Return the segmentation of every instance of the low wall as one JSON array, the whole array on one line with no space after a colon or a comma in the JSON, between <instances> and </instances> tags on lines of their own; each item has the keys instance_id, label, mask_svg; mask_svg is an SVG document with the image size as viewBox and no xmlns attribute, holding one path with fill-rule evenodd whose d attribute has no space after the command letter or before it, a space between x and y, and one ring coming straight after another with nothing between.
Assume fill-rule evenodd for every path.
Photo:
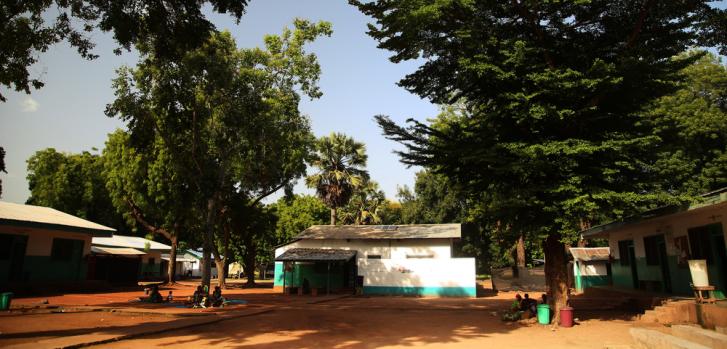
<instances>
[{"instance_id":1,"label":"low wall","mask_svg":"<svg viewBox=\"0 0 727 349\"><path fill-rule=\"evenodd\" d=\"M358 266L359 275L363 276L364 280L363 294L392 294L430 296L443 296L476 297L476 285L475 262L474 258L453 258L451 259L439 259L363 260Z\"/></svg>"}]
</instances>

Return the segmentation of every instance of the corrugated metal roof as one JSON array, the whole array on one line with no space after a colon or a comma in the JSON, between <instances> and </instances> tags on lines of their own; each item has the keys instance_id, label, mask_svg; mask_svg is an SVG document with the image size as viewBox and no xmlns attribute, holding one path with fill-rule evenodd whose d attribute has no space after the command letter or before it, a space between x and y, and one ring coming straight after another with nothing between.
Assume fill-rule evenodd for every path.
<instances>
[{"instance_id":1,"label":"corrugated metal roof","mask_svg":"<svg viewBox=\"0 0 727 349\"><path fill-rule=\"evenodd\" d=\"M84 233L89 233L95 236L109 236L116 230L51 208L42 206L26 205L0 201L0 225L6 225L27 226L48 229Z\"/></svg>"},{"instance_id":2,"label":"corrugated metal roof","mask_svg":"<svg viewBox=\"0 0 727 349\"><path fill-rule=\"evenodd\" d=\"M339 225L334 226L330 225L313 225L294 238L299 239L421 239L444 238L461 238L461 224L413 224L411 225Z\"/></svg>"},{"instance_id":3,"label":"corrugated metal roof","mask_svg":"<svg viewBox=\"0 0 727 349\"><path fill-rule=\"evenodd\" d=\"M582 261L596 261L609 260L610 254L610 247L597 247L595 248L571 248L569 249L575 260Z\"/></svg>"},{"instance_id":4,"label":"corrugated metal roof","mask_svg":"<svg viewBox=\"0 0 727 349\"><path fill-rule=\"evenodd\" d=\"M194 258L185 257L183 254L180 257L179 253L176 258L176 262L187 262L194 263L198 262L198 260ZM162 254L161 257L162 260L169 261L170 259L170 255L168 254Z\"/></svg>"},{"instance_id":5,"label":"corrugated metal roof","mask_svg":"<svg viewBox=\"0 0 727 349\"><path fill-rule=\"evenodd\" d=\"M147 243L149 244L149 250L162 251L167 251L172 250L170 246L140 237L118 235L114 235L111 237L92 237L92 244L97 246L120 247L133 248L145 251Z\"/></svg>"},{"instance_id":6,"label":"corrugated metal roof","mask_svg":"<svg viewBox=\"0 0 727 349\"><path fill-rule=\"evenodd\" d=\"M91 246L91 252L98 254L121 255L144 255L147 253L131 248L115 248L109 247Z\"/></svg>"},{"instance_id":7,"label":"corrugated metal roof","mask_svg":"<svg viewBox=\"0 0 727 349\"><path fill-rule=\"evenodd\" d=\"M294 248L286 251L275 259L277 261L347 261L356 256L356 250L330 249L322 249L300 248Z\"/></svg>"}]
</instances>

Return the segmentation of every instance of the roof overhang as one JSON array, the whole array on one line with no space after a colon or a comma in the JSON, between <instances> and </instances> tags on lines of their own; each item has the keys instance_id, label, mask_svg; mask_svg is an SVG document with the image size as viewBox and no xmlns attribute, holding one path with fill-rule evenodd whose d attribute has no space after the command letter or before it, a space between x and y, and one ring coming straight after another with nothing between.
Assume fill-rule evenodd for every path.
<instances>
[{"instance_id":1,"label":"roof overhang","mask_svg":"<svg viewBox=\"0 0 727 349\"><path fill-rule=\"evenodd\" d=\"M115 248L109 247L91 246L91 252L96 254L115 255L130 256L134 256L145 255L145 252L130 248Z\"/></svg>"},{"instance_id":2,"label":"roof overhang","mask_svg":"<svg viewBox=\"0 0 727 349\"><path fill-rule=\"evenodd\" d=\"M73 226L58 224L9 219L0 218L0 226L9 226L40 229L57 231L61 231L73 233L79 233L88 234L94 237L111 237L116 230L94 229L90 228Z\"/></svg>"},{"instance_id":3,"label":"roof overhang","mask_svg":"<svg viewBox=\"0 0 727 349\"><path fill-rule=\"evenodd\" d=\"M302 248L294 248L286 251L275 259L275 261L293 262L300 261L324 261L328 262L337 261L348 261L355 257L357 253L355 250L334 249L324 249Z\"/></svg>"},{"instance_id":4,"label":"roof overhang","mask_svg":"<svg viewBox=\"0 0 727 349\"><path fill-rule=\"evenodd\" d=\"M574 259L578 261L606 261L610 259L610 247L597 247L595 248L569 248L569 250Z\"/></svg>"}]
</instances>

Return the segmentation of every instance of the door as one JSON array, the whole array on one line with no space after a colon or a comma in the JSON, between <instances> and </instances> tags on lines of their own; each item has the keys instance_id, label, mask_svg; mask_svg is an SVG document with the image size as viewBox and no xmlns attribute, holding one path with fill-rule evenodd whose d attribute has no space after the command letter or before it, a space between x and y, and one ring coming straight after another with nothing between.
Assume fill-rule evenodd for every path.
<instances>
[{"instance_id":1,"label":"door","mask_svg":"<svg viewBox=\"0 0 727 349\"><path fill-rule=\"evenodd\" d=\"M11 245L10 262L9 269L9 281L25 281L23 275L23 268L27 244L27 236L15 235L13 241Z\"/></svg>"},{"instance_id":2,"label":"door","mask_svg":"<svg viewBox=\"0 0 727 349\"><path fill-rule=\"evenodd\" d=\"M721 223L717 223L699 227L692 228L688 230L690 250L692 259L706 259L708 267L710 284L715 286L724 292L727 291L727 258L725 250L725 244L724 235Z\"/></svg>"},{"instance_id":3,"label":"door","mask_svg":"<svg viewBox=\"0 0 727 349\"><path fill-rule=\"evenodd\" d=\"M634 248L633 241L630 241L630 243L627 248L628 248L628 257L630 262L630 266L632 278L633 286L634 290L639 288L638 269L636 263L635 249Z\"/></svg>"},{"instance_id":4,"label":"door","mask_svg":"<svg viewBox=\"0 0 727 349\"><path fill-rule=\"evenodd\" d=\"M659 256L659 260L660 268L662 279L663 291L667 293L671 293L672 291L671 277L669 269L668 261L667 257L666 246L663 236L657 241L657 247Z\"/></svg>"}]
</instances>

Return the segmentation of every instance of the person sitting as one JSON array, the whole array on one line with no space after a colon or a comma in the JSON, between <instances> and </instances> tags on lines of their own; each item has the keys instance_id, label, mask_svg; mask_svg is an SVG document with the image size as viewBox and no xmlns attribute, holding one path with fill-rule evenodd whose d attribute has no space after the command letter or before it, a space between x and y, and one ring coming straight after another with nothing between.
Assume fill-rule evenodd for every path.
<instances>
[{"instance_id":1,"label":"person sitting","mask_svg":"<svg viewBox=\"0 0 727 349\"><path fill-rule=\"evenodd\" d=\"M193 308L203 307L204 303L204 300L205 296L201 286L198 286L194 293L192 297L192 304Z\"/></svg>"},{"instance_id":2,"label":"person sitting","mask_svg":"<svg viewBox=\"0 0 727 349\"><path fill-rule=\"evenodd\" d=\"M524 298L521 302L521 306L520 310L524 312L524 318L528 318L536 315L537 313L537 301L534 301L536 300L530 298L528 294L524 294Z\"/></svg>"},{"instance_id":3,"label":"person sitting","mask_svg":"<svg viewBox=\"0 0 727 349\"><path fill-rule=\"evenodd\" d=\"M166 299L167 302L172 302L173 300L173 296L172 291L169 291L168 295Z\"/></svg>"},{"instance_id":4,"label":"person sitting","mask_svg":"<svg viewBox=\"0 0 727 349\"><path fill-rule=\"evenodd\" d=\"M210 301L211 306L215 307L219 307L223 304L225 300L222 296L222 292L220 287L216 286L211 296Z\"/></svg>"},{"instance_id":5,"label":"person sitting","mask_svg":"<svg viewBox=\"0 0 727 349\"><path fill-rule=\"evenodd\" d=\"M520 309L522 304L523 297L517 293L516 298L510 306L510 310L502 315L502 321L516 321L521 319L523 313Z\"/></svg>"},{"instance_id":6,"label":"person sitting","mask_svg":"<svg viewBox=\"0 0 727 349\"><path fill-rule=\"evenodd\" d=\"M152 289L150 297L149 296L149 301L153 303L159 303L163 302L163 298L159 291L158 287L159 286L155 285L154 286Z\"/></svg>"}]
</instances>

